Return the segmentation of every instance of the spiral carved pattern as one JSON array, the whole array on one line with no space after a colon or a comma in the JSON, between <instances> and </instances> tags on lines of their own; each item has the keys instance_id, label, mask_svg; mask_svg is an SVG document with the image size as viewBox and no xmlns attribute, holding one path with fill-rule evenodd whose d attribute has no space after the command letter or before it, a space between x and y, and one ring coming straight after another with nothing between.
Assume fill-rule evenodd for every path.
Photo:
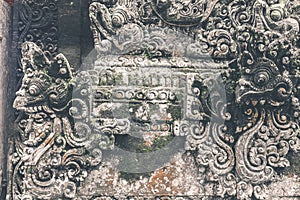
<instances>
[{"instance_id":1,"label":"spiral carved pattern","mask_svg":"<svg viewBox=\"0 0 300 200\"><path fill-rule=\"evenodd\" d=\"M105 70L80 72L75 78L65 57L61 54L50 60L47 57L47 49L42 50L32 43L24 43L22 54L22 64L24 76L21 88L17 94L14 107L23 112L16 122L18 136L15 149L12 194L15 199L37 198L50 199L54 196L62 198L74 198L78 194L88 198L102 199L103 196L113 196L119 194L130 196L140 189L157 197L170 191L166 184L157 183L159 190L153 186L155 178L169 170L155 171L145 184L141 179L123 186L115 167L102 163L103 150L115 149L116 136L132 134L136 124L143 124L144 138L151 144L149 137L159 133L179 137L185 137L184 157L186 162L195 167L197 172L197 180L184 192L196 195L213 195L220 198L255 199L271 199L268 184L281 174L281 170L291 165L288 154L300 151L299 119L300 108L299 75L300 71L299 42L300 4L296 1L242 0L189 1L183 0L169 1L161 0L155 1L129 0L110 1L100 0L91 4L90 9L91 28L93 32L96 50L100 56L104 55L101 65L109 66ZM173 77L168 76L161 71L143 77L133 73L146 67L152 67L150 71L154 71L157 66L172 69ZM107 179L112 184L117 183L110 192L105 193L92 185L105 186ZM221 70L220 78L207 78L216 68ZM112 86L128 86L133 83L137 88L133 90L121 88L116 89ZM86 182L91 187L88 194L81 194ZM159 123L149 126L150 121L164 119L163 123ZM41 11L32 13L31 19L42 15ZM208 55L215 65L201 59ZM118 58L109 56L112 52L122 54ZM151 84L160 89L143 89ZM183 91L185 92L179 100L176 95ZM175 107L182 102L183 111ZM153 117L152 108L160 114ZM71 92L79 97L75 99L67 92ZM178 187L177 180L172 182L174 188ZM63 193L57 190L56 185L64 189ZM26 38L36 42L34 37L30 35ZM194 71L200 64L204 69ZM123 74L133 75L125 80ZM170 193L171 199L179 193ZM186 40L183 35L189 35L191 39ZM166 105L172 105L173 113ZM117 102L109 102L113 97ZM110 178L111 174L118 179ZM23 21L28 19L23 15ZM125 111L129 114L123 116ZM179 69L180 73L174 73Z\"/></svg>"}]
</instances>

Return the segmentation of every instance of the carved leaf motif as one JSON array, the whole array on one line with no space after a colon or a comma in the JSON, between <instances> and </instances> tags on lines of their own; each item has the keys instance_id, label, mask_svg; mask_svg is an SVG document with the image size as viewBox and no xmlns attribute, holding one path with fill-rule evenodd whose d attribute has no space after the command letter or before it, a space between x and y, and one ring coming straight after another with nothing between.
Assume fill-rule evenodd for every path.
<instances>
[{"instance_id":1,"label":"carved leaf motif","mask_svg":"<svg viewBox=\"0 0 300 200\"><path fill-rule=\"evenodd\" d=\"M97 174L97 178L90 182L104 186L107 180L126 195L134 191L134 184L150 186L142 189L147 193L157 174L164 175L169 170L158 169L148 181L139 180L132 184L120 180L115 168L102 164L103 148L107 151L115 148L117 136L129 134L135 125L144 124L143 128L137 130L151 134L158 130L160 134L166 134L185 137L185 154L194 162L187 162L197 168L197 179L189 194L200 193L242 199L265 199L270 198L267 184L280 172L277 168L284 168L290 165L287 155L292 150L296 152L300 150L299 127L299 62L299 5L296 1L242 0L189 1L185 0L163 1L124 0L116 1L101 0L91 3L90 8L91 27L99 59L96 63L105 66L104 70L97 69L80 72L75 78L65 57L61 53L56 56L56 27L49 25L52 20L49 10L55 11L56 7L50 0L36 1L26 1L20 19L20 42L28 40L37 42L40 47L30 42L24 43L22 50L22 68L24 75L21 87L15 100L14 107L22 112L16 122L18 137L15 143L13 193L13 198L75 198L86 179L91 180L90 174ZM218 70L222 72L221 81L207 79L209 73L196 69L200 65L212 73ZM170 73L159 72L154 75L140 77L141 72L154 71L155 67L164 67L172 69ZM168 188L166 184L159 185L167 191L179 191L177 181L173 180L173 189ZM90 196L104 196L103 192L88 190ZM44 41L44 29L48 29L52 39ZM154 119L164 119L163 124L148 125ZM140 88L134 89L121 88L131 84ZM209 55L214 61L214 65L204 59ZM156 80L155 90L149 87L155 82L149 79ZM170 76L176 69L180 71L174 77ZM153 107L159 108L156 115L152 111ZM42 9L43 5L50 3L47 9ZM184 95L177 95L180 90L185 91ZM224 94L219 94L224 85L225 90ZM115 195L113 186L109 194ZM184 107L183 111L179 109L181 102ZM130 113L124 117L123 110ZM125 101L129 106L122 107ZM191 39L186 39L185 35L189 35ZM137 71L147 67L145 71ZM124 74L129 74L126 80Z\"/></svg>"}]
</instances>

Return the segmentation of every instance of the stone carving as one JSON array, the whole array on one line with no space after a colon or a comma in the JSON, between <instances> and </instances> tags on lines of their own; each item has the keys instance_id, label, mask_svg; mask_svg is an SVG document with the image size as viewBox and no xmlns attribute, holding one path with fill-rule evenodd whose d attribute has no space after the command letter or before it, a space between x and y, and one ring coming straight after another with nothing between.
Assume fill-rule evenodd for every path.
<instances>
[{"instance_id":1,"label":"stone carving","mask_svg":"<svg viewBox=\"0 0 300 200\"><path fill-rule=\"evenodd\" d=\"M152 1L152 7L157 16L158 16L165 22L171 25L189 26L193 26L203 22L207 19L213 10L215 5L218 1L217 0L211 1L204 1L200 0L192 1L167 1L161 0L163 1Z\"/></svg>"},{"instance_id":2,"label":"stone carving","mask_svg":"<svg viewBox=\"0 0 300 200\"><path fill-rule=\"evenodd\" d=\"M14 155L13 162L15 163L12 199L40 198L49 199L56 195L62 195L66 198L71 198L75 196L76 186L76 182L84 178L87 174L85 167L91 167L100 163L101 157L101 152L95 148L87 153L86 149L82 148L85 144L84 138L78 135L82 131L88 131L89 127L83 123L79 123L72 124L74 107L69 104L77 100L71 98L73 73L65 57L61 54L57 55L53 61L49 61L45 54L33 43L27 42L23 44L22 53L22 63L24 75L22 85L14 102L14 106L17 110L22 111L18 125L19 136L16 140L21 144L15 147L17 151Z\"/></svg>"},{"instance_id":3,"label":"stone carving","mask_svg":"<svg viewBox=\"0 0 300 200\"><path fill-rule=\"evenodd\" d=\"M58 49L58 30L57 1L55 0L35 1L29 0L25 0L16 4L16 10L18 18L17 28L18 32L17 31L18 38L17 45L19 57L18 56L19 64L20 69L21 67L20 59L21 44L26 41L30 41L34 42L46 53L47 57L51 58L57 55ZM19 76L21 77L21 73Z\"/></svg>"},{"instance_id":4,"label":"stone carving","mask_svg":"<svg viewBox=\"0 0 300 200\"><path fill-rule=\"evenodd\" d=\"M99 59L95 62L95 69L79 72L75 76L65 57L60 54L51 60L46 57L44 52L33 43L24 42L22 50L23 81L13 107L22 112L17 120L17 134L13 156L14 168L11 194L13 199L45 199L62 198L83 199L122 198L141 195L150 198L166 196L182 196L199 198L208 196L243 199L271 199L273 194L267 187L271 182L280 180L280 169L290 165L287 155L292 151L296 152L300 150L299 122L299 5L296 1L241 0L191 1L180 0L168 1L128 1L124 0L114 1L99 0L90 5L91 26ZM184 139L184 151L171 153L171 159L162 167L149 170L151 173L133 181L125 180L118 171L118 162L122 162L116 154L103 155L118 147L117 137L138 134L149 147L155 144L155 139L170 136ZM188 40L181 35L190 35L192 39ZM220 73L220 78L210 75ZM180 173L185 173L188 177L184 178ZM208 55L214 62L207 61Z\"/></svg>"}]
</instances>

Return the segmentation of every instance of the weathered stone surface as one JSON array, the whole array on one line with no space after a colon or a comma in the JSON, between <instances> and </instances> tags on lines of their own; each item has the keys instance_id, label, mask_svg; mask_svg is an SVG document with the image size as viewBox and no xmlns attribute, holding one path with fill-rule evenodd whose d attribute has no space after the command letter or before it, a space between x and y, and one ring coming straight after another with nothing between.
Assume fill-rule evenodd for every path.
<instances>
[{"instance_id":1,"label":"weathered stone surface","mask_svg":"<svg viewBox=\"0 0 300 200\"><path fill-rule=\"evenodd\" d=\"M284 171L291 163L291 152L297 153L300 149L299 120L299 3L294 1L246 1L242 0L190 1L125 1L106 1L100 0L90 4L91 29L94 37L95 49L87 58L96 61L88 69L77 67L75 72L64 55L59 54L49 59L46 51L30 41L22 45L22 69L24 76L13 107L20 112L16 124L15 152L12 156L13 173L10 197L14 199L22 198L43 199L123 199L127 198L188 199L274 199L299 195L298 176L286 176ZM71 57L72 63L79 63L79 44L74 44L74 52L64 49ZM75 34L71 41L62 41L69 47L81 37ZM79 23L74 21L74 27L67 31L77 30ZM76 5L72 0L60 3ZM288 190L284 189L285 184L294 185Z\"/></svg>"},{"instance_id":2,"label":"weathered stone surface","mask_svg":"<svg viewBox=\"0 0 300 200\"><path fill-rule=\"evenodd\" d=\"M7 151L7 127L11 124L7 118L7 110L12 106L8 105L11 102L9 98L14 94L13 89L14 88L10 88L10 83L9 79L10 75L9 62L10 38L11 28L11 6L7 2L1 1L0 4L0 67L1 65L0 72L0 86L1 84L0 91L0 197L2 193L2 174L6 177L6 160L5 162Z\"/></svg>"},{"instance_id":3,"label":"weathered stone surface","mask_svg":"<svg viewBox=\"0 0 300 200\"><path fill-rule=\"evenodd\" d=\"M81 1L75 0L66 0L62 1L59 1L57 5L58 6L59 26L59 39L58 43L60 52L63 52L65 56L69 58L71 67L76 67L80 66L81 58L81 39L82 33L81 26L82 22L81 11Z\"/></svg>"}]
</instances>

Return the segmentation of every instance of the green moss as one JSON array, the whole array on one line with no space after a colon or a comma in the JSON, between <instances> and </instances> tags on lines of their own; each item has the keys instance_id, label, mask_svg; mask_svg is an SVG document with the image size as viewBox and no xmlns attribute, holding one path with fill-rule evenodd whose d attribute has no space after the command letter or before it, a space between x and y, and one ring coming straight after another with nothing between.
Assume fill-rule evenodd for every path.
<instances>
[{"instance_id":1,"label":"green moss","mask_svg":"<svg viewBox=\"0 0 300 200\"><path fill-rule=\"evenodd\" d=\"M171 114L171 115L174 120L178 120L182 118L181 106L175 105L170 105L167 110L167 112Z\"/></svg>"},{"instance_id":2,"label":"green moss","mask_svg":"<svg viewBox=\"0 0 300 200\"><path fill-rule=\"evenodd\" d=\"M137 145L137 152L142 153L144 153L156 151L166 146L169 142L173 140L174 136L168 135L169 136L156 137L151 146L147 146L144 144Z\"/></svg>"},{"instance_id":3,"label":"green moss","mask_svg":"<svg viewBox=\"0 0 300 200\"><path fill-rule=\"evenodd\" d=\"M27 171L28 174L33 174L34 172L33 167L29 166L26 171Z\"/></svg>"},{"instance_id":4,"label":"green moss","mask_svg":"<svg viewBox=\"0 0 300 200\"><path fill-rule=\"evenodd\" d=\"M118 84L116 83L121 83L121 82L123 78L122 73L114 73L115 77L114 78L114 85Z\"/></svg>"},{"instance_id":5,"label":"green moss","mask_svg":"<svg viewBox=\"0 0 300 200\"><path fill-rule=\"evenodd\" d=\"M153 155L147 153L153 152L163 148L166 148L169 143L173 140L174 136L171 135L159 137L156 137L151 146L149 146L145 145L145 141L143 139L134 137L128 135L126 136L117 136L115 145L123 149L134 153L131 155L134 155L135 152L136 157L126 158L122 166L127 168L123 168L123 172L120 172L120 177L127 180L128 181L133 181L138 179L141 177L150 177L151 174L153 169L156 165L157 160L153 159ZM134 169L141 169L141 167L144 169L145 173L128 173L128 171L134 171ZM144 162L143 161L148 161L151 160L151 165L144 166ZM136 160L138 160L142 162L136 162ZM145 153L141 155L140 153ZM132 159L134 160L129 160ZM158 161L160 160L159 158Z\"/></svg>"},{"instance_id":6,"label":"green moss","mask_svg":"<svg viewBox=\"0 0 300 200\"><path fill-rule=\"evenodd\" d=\"M128 135L118 135L120 136L116 136L116 141L115 145L123 149L131 152L140 153L145 153L155 151L160 149L164 147L171 141L175 138L171 135L158 137L155 138L152 145L150 146L148 146L146 145L144 140L140 138L133 137Z\"/></svg>"}]
</instances>

